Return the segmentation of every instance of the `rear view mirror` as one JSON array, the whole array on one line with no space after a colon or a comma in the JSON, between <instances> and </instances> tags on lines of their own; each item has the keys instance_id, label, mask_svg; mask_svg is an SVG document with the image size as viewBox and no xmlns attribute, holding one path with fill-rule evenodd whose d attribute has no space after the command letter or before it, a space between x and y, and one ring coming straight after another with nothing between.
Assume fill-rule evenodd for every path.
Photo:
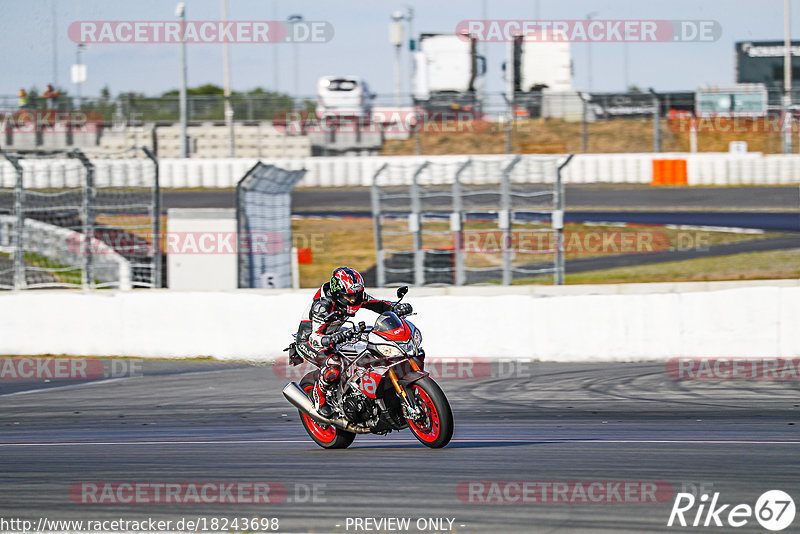
<instances>
[{"instance_id":1,"label":"rear view mirror","mask_svg":"<svg viewBox=\"0 0 800 534\"><path fill-rule=\"evenodd\" d=\"M406 295L409 289L408 286L402 286L397 289L397 296L400 300L401 299Z\"/></svg>"}]
</instances>

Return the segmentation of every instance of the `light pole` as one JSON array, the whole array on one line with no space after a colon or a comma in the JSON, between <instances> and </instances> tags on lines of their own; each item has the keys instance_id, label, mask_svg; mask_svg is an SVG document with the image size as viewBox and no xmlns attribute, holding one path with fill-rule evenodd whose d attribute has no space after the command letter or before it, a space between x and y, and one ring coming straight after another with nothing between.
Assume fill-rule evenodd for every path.
<instances>
[{"instance_id":1,"label":"light pole","mask_svg":"<svg viewBox=\"0 0 800 534\"><path fill-rule=\"evenodd\" d=\"M392 21L390 24L390 42L394 47L395 51L394 64L395 90L394 102L395 106L400 107L401 79L401 52L403 41L403 21L405 18L402 11L395 11L392 16Z\"/></svg>"},{"instance_id":2,"label":"light pole","mask_svg":"<svg viewBox=\"0 0 800 534\"><path fill-rule=\"evenodd\" d=\"M76 51L76 63L72 75L72 80L76 86L77 109L81 109L81 86L86 80L86 70L81 58L82 54L86 47L85 43L78 43Z\"/></svg>"},{"instance_id":3,"label":"light pole","mask_svg":"<svg viewBox=\"0 0 800 534\"><path fill-rule=\"evenodd\" d=\"M784 0L784 84L783 109L783 151L786 155L792 153L792 124L791 113L792 99L791 95L792 85L792 64L791 59L792 55L791 46L791 0Z\"/></svg>"},{"instance_id":4,"label":"light pole","mask_svg":"<svg viewBox=\"0 0 800 534\"><path fill-rule=\"evenodd\" d=\"M58 64L57 41L57 29L56 6L56 0L51 0L52 22L52 68L53 72L52 77L52 84L55 89L58 89Z\"/></svg>"},{"instance_id":5,"label":"light pole","mask_svg":"<svg viewBox=\"0 0 800 534\"><path fill-rule=\"evenodd\" d=\"M294 109L295 111L299 110L299 59L298 55L299 53L297 43L295 40L296 35L295 26L298 22L303 22L303 16L298 14L288 16L287 21L291 23L292 36L294 55L294 81L293 79L294 87Z\"/></svg>"},{"instance_id":6,"label":"light pole","mask_svg":"<svg viewBox=\"0 0 800 534\"><path fill-rule=\"evenodd\" d=\"M414 11L410 5L405 5L406 9L405 20L408 26L409 44L408 63L409 83L408 85L409 93L413 93L413 85L410 80L415 68L414 59L412 52L417 50L417 42L413 27ZM411 46L413 41L413 47Z\"/></svg>"},{"instance_id":7,"label":"light pole","mask_svg":"<svg viewBox=\"0 0 800 534\"><path fill-rule=\"evenodd\" d=\"M629 74L629 56L628 45L627 41L623 41L623 57L624 79L624 92L628 92L630 87Z\"/></svg>"},{"instance_id":8,"label":"light pole","mask_svg":"<svg viewBox=\"0 0 800 534\"><path fill-rule=\"evenodd\" d=\"M185 2L180 2L176 7L175 16L181 18L181 66L180 70L181 76L181 81L179 101L181 130L180 149L181 157L188 158L187 115L187 71L186 54L185 31L186 26L185 11Z\"/></svg>"},{"instance_id":9,"label":"light pole","mask_svg":"<svg viewBox=\"0 0 800 534\"><path fill-rule=\"evenodd\" d=\"M225 108L224 113L226 124L228 128L229 144L229 157L235 157L234 118L234 111L231 102L230 64L229 44L227 38L223 42L223 60L224 82L224 90ZM222 0L222 20L223 26L227 21L227 0Z\"/></svg>"},{"instance_id":10,"label":"light pole","mask_svg":"<svg viewBox=\"0 0 800 534\"><path fill-rule=\"evenodd\" d=\"M587 40L587 54L588 76L588 92L591 93L593 89L592 57L592 47L591 40ZM591 21L598 13L594 11L589 13L585 17L587 21ZM588 27L587 29L587 36L588 34Z\"/></svg>"},{"instance_id":11,"label":"light pole","mask_svg":"<svg viewBox=\"0 0 800 534\"><path fill-rule=\"evenodd\" d=\"M278 46L280 45L276 42L277 43L273 43L273 90L276 94L276 97L279 90L279 51ZM273 21L277 21L278 14L278 0L273 0L272 6L273 10Z\"/></svg>"}]
</instances>

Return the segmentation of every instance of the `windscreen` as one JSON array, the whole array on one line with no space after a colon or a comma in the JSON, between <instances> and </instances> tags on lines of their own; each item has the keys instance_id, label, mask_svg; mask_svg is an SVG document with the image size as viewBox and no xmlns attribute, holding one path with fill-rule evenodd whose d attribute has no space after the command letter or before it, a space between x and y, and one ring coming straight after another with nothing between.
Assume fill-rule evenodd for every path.
<instances>
[{"instance_id":1,"label":"windscreen","mask_svg":"<svg viewBox=\"0 0 800 534\"><path fill-rule=\"evenodd\" d=\"M380 332L385 332L394 330L402 327L402 322L394 312L385 312L376 321L373 331Z\"/></svg>"},{"instance_id":2,"label":"windscreen","mask_svg":"<svg viewBox=\"0 0 800 534\"><path fill-rule=\"evenodd\" d=\"M328 85L327 90L332 91L350 91L355 90L358 84L355 80L341 79L333 79L335 80L330 80L330 84Z\"/></svg>"}]
</instances>

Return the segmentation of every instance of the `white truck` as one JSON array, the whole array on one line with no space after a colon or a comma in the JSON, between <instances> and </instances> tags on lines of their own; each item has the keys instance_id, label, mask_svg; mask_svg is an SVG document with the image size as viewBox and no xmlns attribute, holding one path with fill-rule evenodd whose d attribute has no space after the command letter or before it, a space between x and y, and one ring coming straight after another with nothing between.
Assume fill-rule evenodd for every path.
<instances>
[{"instance_id":1,"label":"white truck","mask_svg":"<svg viewBox=\"0 0 800 534\"><path fill-rule=\"evenodd\" d=\"M513 101L517 108L527 109L531 116L536 117L541 115L544 95L552 95L551 101L560 98L556 94L563 94L565 98L569 98L575 93L572 84L572 61L569 41L543 41L520 35L509 42L507 60L503 67L505 72L506 94L509 101Z\"/></svg>"},{"instance_id":2,"label":"white truck","mask_svg":"<svg viewBox=\"0 0 800 534\"><path fill-rule=\"evenodd\" d=\"M485 58L477 54L477 41L474 36L466 34L428 34L420 34L418 48L414 53L413 98L415 104L430 110L463 109L475 109L478 105L478 93L482 90L486 66Z\"/></svg>"}]
</instances>

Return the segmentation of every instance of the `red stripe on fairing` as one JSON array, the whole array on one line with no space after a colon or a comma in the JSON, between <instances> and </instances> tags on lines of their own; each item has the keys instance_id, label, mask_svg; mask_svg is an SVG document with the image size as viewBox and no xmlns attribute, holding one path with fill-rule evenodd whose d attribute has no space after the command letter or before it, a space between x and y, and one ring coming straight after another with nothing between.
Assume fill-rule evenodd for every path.
<instances>
[{"instance_id":1,"label":"red stripe on fairing","mask_svg":"<svg viewBox=\"0 0 800 534\"><path fill-rule=\"evenodd\" d=\"M390 341L405 341L409 339L411 335L411 329L403 322L403 327L394 330L383 332L375 332L380 336Z\"/></svg>"},{"instance_id":2,"label":"red stripe on fairing","mask_svg":"<svg viewBox=\"0 0 800 534\"><path fill-rule=\"evenodd\" d=\"M320 287L315 294L313 298L316 299L320 298L322 293L322 287Z\"/></svg>"}]
</instances>

